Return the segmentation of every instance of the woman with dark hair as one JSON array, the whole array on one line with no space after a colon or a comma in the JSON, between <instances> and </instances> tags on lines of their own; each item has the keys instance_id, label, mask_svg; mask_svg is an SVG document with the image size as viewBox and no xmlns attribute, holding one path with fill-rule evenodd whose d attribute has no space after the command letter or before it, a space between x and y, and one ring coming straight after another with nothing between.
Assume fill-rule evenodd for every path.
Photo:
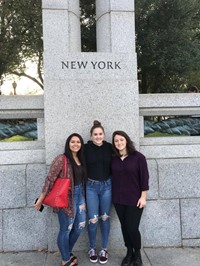
<instances>
[{"instance_id":1,"label":"woman with dark hair","mask_svg":"<svg viewBox=\"0 0 200 266\"><path fill-rule=\"evenodd\" d=\"M99 259L100 264L105 264L108 260L108 256L107 247L110 229L110 221L111 199L111 169L112 149L112 145L104 140L105 136L104 128L102 126L100 122L95 120L92 127L90 131L91 136L91 140L85 145L85 149L87 172L86 195L87 210L89 222L88 227L89 243L90 245L88 254L90 262L96 263ZM101 236L101 248L98 255L96 248L96 239L98 222L100 222Z\"/></svg>"},{"instance_id":2,"label":"woman with dark hair","mask_svg":"<svg viewBox=\"0 0 200 266\"><path fill-rule=\"evenodd\" d=\"M54 212L57 212L60 228L57 239L57 242L60 253L61 253L62 261L61 265L67 266L71 266L78 265L77 258L72 254L72 250L80 234L85 227L86 215L86 209L84 193L84 186L86 174L86 170L84 158L83 153L84 143L82 138L78 133L73 133L67 138L65 146L65 150L64 154L58 155L53 161L50 167L49 173L45 180L41 195L40 196L35 205L36 210L40 210L43 201L45 197L53 187L54 183L57 178L66 178L63 171L64 157L66 157L67 161L67 178L71 178L69 193L68 198L69 204L68 208L54 208Z\"/></svg>"},{"instance_id":3,"label":"woman with dark hair","mask_svg":"<svg viewBox=\"0 0 200 266\"><path fill-rule=\"evenodd\" d=\"M112 161L112 195L113 203L119 219L121 226L122 233L126 248L127 248L127 253L122 261L121 266L141 266L142 262L140 250L141 248L141 237L139 229L140 220L142 215L143 209L146 205L146 194L149 187L148 183L149 177L147 163L144 155L137 151L136 150L132 141L128 135L123 131L115 131L113 134L112 141L115 153L115 156Z\"/></svg>"}]
</instances>

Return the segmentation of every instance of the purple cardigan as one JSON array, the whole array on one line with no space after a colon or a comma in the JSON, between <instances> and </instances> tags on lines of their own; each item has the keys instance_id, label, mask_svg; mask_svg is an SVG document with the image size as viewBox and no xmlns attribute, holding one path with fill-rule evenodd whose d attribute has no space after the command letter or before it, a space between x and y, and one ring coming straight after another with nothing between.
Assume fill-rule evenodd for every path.
<instances>
[{"instance_id":1,"label":"purple cardigan","mask_svg":"<svg viewBox=\"0 0 200 266\"><path fill-rule=\"evenodd\" d=\"M114 204L119 204L132 206L136 206L139 199L142 191L147 191L149 188L149 183L148 185L149 177L147 163L144 155L137 151L134 152L134 153L127 156L123 161L117 156L113 158L112 163L112 198Z\"/></svg>"}]
</instances>

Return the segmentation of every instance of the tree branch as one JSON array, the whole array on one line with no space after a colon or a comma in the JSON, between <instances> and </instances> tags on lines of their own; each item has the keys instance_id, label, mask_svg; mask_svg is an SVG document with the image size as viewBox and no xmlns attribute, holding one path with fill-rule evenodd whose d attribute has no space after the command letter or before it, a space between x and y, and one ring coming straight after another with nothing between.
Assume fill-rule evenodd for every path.
<instances>
[{"instance_id":1,"label":"tree branch","mask_svg":"<svg viewBox=\"0 0 200 266\"><path fill-rule=\"evenodd\" d=\"M39 54L39 58L38 56L39 60L37 66L37 70L39 77L39 78L43 85L43 79L41 71L42 58L42 54L40 52Z\"/></svg>"},{"instance_id":2,"label":"tree branch","mask_svg":"<svg viewBox=\"0 0 200 266\"><path fill-rule=\"evenodd\" d=\"M20 77L22 76L30 79L34 82L38 84L43 90L44 88L42 83L41 83L35 78L25 73L21 73L14 71L9 73L16 75Z\"/></svg>"}]
</instances>

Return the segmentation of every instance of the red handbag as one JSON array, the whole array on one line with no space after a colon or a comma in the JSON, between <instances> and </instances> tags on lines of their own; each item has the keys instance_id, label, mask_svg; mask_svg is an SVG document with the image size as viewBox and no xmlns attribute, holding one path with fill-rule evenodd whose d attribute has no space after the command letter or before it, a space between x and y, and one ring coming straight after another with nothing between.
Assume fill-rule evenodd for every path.
<instances>
[{"instance_id":1,"label":"red handbag","mask_svg":"<svg viewBox=\"0 0 200 266\"><path fill-rule=\"evenodd\" d=\"M68 193L70 185L70 179L68 178L57 178L50 192L48 193L43 201L44 204L52 207L59 208L67 208L68 206ZM64 156L64 167L63 165L64 176L67 177L66 174L66 169L67 163L66 156Z\"/></svg>"}]
</instances>

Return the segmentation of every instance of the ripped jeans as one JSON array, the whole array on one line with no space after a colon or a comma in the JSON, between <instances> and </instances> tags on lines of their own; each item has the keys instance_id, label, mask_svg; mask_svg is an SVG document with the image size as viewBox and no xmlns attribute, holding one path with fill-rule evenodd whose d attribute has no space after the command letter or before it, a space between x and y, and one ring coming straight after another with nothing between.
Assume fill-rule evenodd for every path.
<instances>
[{"instance_id":1,"label":"ripped jeans","mask_svg":"<svg viewBox=\"0 0 200 266\"><path fill-rule=\"evenodd\" d=\"M88 217L89 221L88 226L88 234L89 236L90 248L96 248L96 240L98 221L100 218L101 240L101 247L102 249L106 249L107 247L110 229L110 221L111 199L111 179L109 179L105 181L100 182L93 180L89 179L86 184L86 198Z\"/></svg>"},{"instance_id":2,"label":"ripped jeans","mask_svg":"<svg viewBox=\"0 0 200 266\"><path fill-rule=\"evenodd\" d=\"M85 201L83 193L83 185L79 185L74 187L74 218L69 217L61 208L58 213L58 217L60 228L59 233L57 239L57 244L63 261L68 261L70 258L70 254L80 234L85 227L86 215L86 210Z\"/></svg>"}]
</instances>

